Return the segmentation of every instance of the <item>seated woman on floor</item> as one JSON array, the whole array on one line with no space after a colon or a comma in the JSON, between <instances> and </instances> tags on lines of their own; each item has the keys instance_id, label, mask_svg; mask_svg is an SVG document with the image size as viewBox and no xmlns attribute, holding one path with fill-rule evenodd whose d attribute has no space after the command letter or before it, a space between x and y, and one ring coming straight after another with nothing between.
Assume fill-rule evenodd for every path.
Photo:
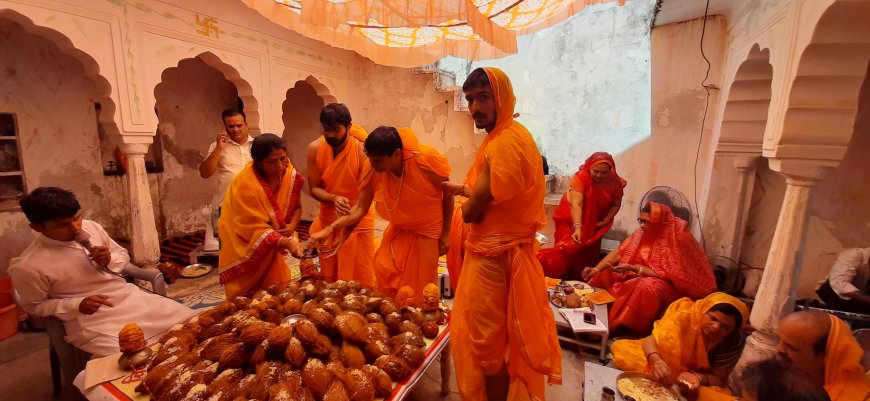
<instances>
[{"instance_id":1,"label":"seated woman on floor","mask_svg":"<svg viewBox=\"0 0 870 401\"><path fill-rule=\"evenodd\" d=\"M716 292L698 301L682 298L672 303L660 320L656 321L651 335L641 340L617 340L611 346L615 368L627 371L636 371L649 373L667 385L678 384L684 394L697 393L699 400L732 400L736 398L716 387L724 387L728 376L739 358L745 341L741 328L749 316L748 307L742 302L727 294Z\"/></svg>"},{"instance_id":2,"label":"seated woman on floor","mask_svg":"<svg viewBox=\"0 0 870 401\"><path fill-rule=\"evenodd\" d=\"M686 222L674 216L667 206L649 201L642 209L638 219L640 227L593 268L589 267L583 270L583 279L593 286L606 289L616 299L609 312L609 327L612 333L627 330L637 333L648 333L650 326L662 309L680 297L699 299L715 290L716 284L711 265L703 249L688 230Z\"/></svg>"},{"instance_id":3,"label":"seated woman on floor","mask_svg":"<svg viewBox=\"0 0 870 401\"><path fill-rule=\"evenodd\" d=\"M595 152L588 158L573 177L569 190L562 198L553 216L556 244L551 248L539 250L537 254L547 277L570 279L579 279L583 268L597 263L600 258L601 240L611 227L615 216L619 211L626 181L617 174L615 163L611 155L605 152Z\"/></svg>"},{"instance_id":4,"label":"seated woman on floor","mask_svg":"<svg viewBox=\"0 0 870 401\"><path fill-rule=\"evenodd\" d=\"M252 162L247 164L230 185L221 206L221 214L218 225L221 248L219 254L220 282L224 285L227 299L240 295L247 295L275 284L291 280L291 272L285 260L287 251L297 258L302 258L301 246L295 231L301 217L300 194L305 179L290 163L284 142L274 134L263 133L253 140L251 147Z\"/></svg>"}]
</instances>

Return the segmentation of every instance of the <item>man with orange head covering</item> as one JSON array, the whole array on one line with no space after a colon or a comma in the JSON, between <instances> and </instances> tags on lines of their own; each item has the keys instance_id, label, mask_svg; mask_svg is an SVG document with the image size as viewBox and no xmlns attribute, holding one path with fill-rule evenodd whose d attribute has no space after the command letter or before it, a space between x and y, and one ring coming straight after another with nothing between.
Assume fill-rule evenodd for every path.
<instances>
[{"instance_id":1,"label":"man with orange head covering","mask_svg":"<svg viewBox=\"0 0 870 401\"><path fill-rule=\"evenodd\" d=\"M367 134L363 128L356 124L352 124L350 112L344 104L333 103L325 106L320 115L323 136L310 143L307 149L307 163L309 187L311 196L320 202L318 216L312 224L309 232L316 233L327 228L340 217L349 213L352 205L357 202L358 191L364 172L371 168L362 147ZM358 281L371 287L376 283L371 267L374 254L374 212L366 209L366 214L352 232L345 235L330 234L324 241L324 245L329 248L320 257L321 275L327 278Z\"/></svg>"},{"instance_id":2,"label":"man with orange head covering","mask_svg":"<svg viewBox=\"0 0 870 401\"><path fill-rule=\"evenodd\" d=\"M446 157L431 146L421 145L411 129L382 126L375 129L365 141L364 147L373 171L368 171L364 177L357 201L348 215L340 218L324 229L312 235L312 244L317 245L326 239L331 232L354 226L364 217L374 201L378 213L390 223L385 232L382 243L375 254L373 267L379 288L393 297L402 286L409 286L414 292L412 303L421 303L426 284L437 283L437 271L438 257L447 251L454 197L443 193L441 184L448 179L450 168Z\"/></svg>"},{"instance_id":3,"label":"man with orange head covering","mask_svg":"<svg viewBox=\"0 0 870 401\"><path fill-rule=\"evenodd\" d=\"M469 198L462 205L462 217L467 226L466 250L456 295L451 321L451 339L459 389L463 400L543 400L545 395L545 376L550 384L561 384L561 351L557 340L553 314L549 307L542 268L535 255L535 233L547 222L543 205L545 186L541 157L534 140L526 128L514 120L515 99L509 78L498 68L486 68L473 71L462 87L476 127L487 130L487 137L481 145L463 184L444 183L445 192Z\"/></svg>"},{"instance_id":4,"label":"man with orange head covering","mask_svg":"<svg viewBox=\"0 0 870 401\"><path fill-rule=\"evenodd\" d=\"M823 385L832 401L870 401L870 379L865 374L861 361L863 350L844 322L836 317L817 311L800 311L788 315L779 322L777 331L780 341L777 350L781 357L805 373L819 385Z\"/></svg>"}]
</instances>

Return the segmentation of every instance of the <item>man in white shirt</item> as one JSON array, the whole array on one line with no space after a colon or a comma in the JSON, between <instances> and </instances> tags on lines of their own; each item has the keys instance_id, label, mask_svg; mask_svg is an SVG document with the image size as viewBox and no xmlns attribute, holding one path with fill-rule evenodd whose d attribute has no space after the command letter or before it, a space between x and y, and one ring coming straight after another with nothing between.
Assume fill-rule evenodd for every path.
<instances>
[{"instance_id":1,"label":"man in white shirt","mask_svg":"<svg viewBox=\"0 0 870 401\"><path fill-rule=\"evenodd\" d=\"M226 190L233 179L251 159L250 151L252 139L249 135L245 114L241 111L234 109L226 109L221 114L225 130L218 133L215 142L211 144L206 159L198 166L202 178L209 178L217 173L219 183L219 193L220 198L216 204L219 204Z\"/></svg>"},{"instance_id":2,"label":"man in white shirt","mask_svg":"<svg viewBox=\"0 0 870 401\"><path fill-rule=\"evenodd\" d=\"M202 178L209 178L217 173L218 183L218 190L211 202L212 217L205 223L211 227L211 232L217 237L216 220L219 215L219 208L227 189L237 174L252 160L250 151L253 138L249 136L245 113L235 109L225 109L221 115L225 130L218 133L215 142L211 143L206 159L198 166ZM207 238L206 243L207 249L212 250L217 248L208 248L209 241Z\"/></svg>"},{"instance_id":3,"label":"man in white shirt","mask_svg":"<svg viewBox=\"0 0 870 401\"><path fill-rule=\"evenodd\" d=\"M115 242L98 223L82 218L80 206L73 193L60 188L40 187L18 201L31 226L39 235L18 258L12 258L8 272L19 295L21 307L30 314L37 316L53 316L63 321L66 331L66 341L88 353L98 357L119 352L118 333L126 323L136 323L143 329L146 339L155 337L177 323L187 320L195 314L193 310L170 299L145 292L118 275L130 261L127 251ZM74 239L82 232L87 233L90 251Z\"/></svg>"},{"instance_id":4,"label":"man in white shirt","mask_svg":"<svg viewBox=\"0 0 870 401\"><path fill-rule=\"evenodd\" d=\"M868 288L868 281L870 281L870 248L851 248L841 252L830 271L826 280L820 283L816 291L821 300L831 309L866 314L870 313L870 292Z\"/></svg>"}]
</instances>

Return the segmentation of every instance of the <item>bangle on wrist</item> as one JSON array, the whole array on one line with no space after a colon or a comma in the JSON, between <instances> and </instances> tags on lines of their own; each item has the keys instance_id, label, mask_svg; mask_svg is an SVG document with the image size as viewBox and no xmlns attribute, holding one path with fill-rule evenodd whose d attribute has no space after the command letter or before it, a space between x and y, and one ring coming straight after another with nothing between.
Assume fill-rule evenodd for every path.
<instances>
[{"instance_id":1,"label":"bangle on wrist","mask_svg":"<svg viewBox=\"0 0 870 401\"><path fill-rule=\"evenodd\" d=\"M704 375L693 371L694 372L690 372L695 375L698 380L700 385L704 385L705 380L704 379Z\"/></svg>"},{"instance_id":2,"label":"bangle on wrist","mask_svg":"<svg viewBox=\"0 0 870 401\"><path fill-rule=\"evenodd\" d=\"M580 227L583 225L580 223L574 223L572 227L577 228L575 227Z\"/></svg>"},{"instance_id":3,"label":"bangle on wrist","mask_svg":"<svg viewBox=\"0 0 870 401\"><path fill-rule=\"evenodd\" d=\"M662 358L660 353L656 351L652 351L654 352L651 352L646 355L647 361L651 363L650 359L652 355L658 355L660 359L661 358Z\"/></svg>"},{"instance_id":4,"label":"bangle on wrist","mask_svg":"<svg viewBox=\"0 0 870 401\"><path fill-rule=\"evenodd\" d=\"M637 274L642 276L643 267L639 267L636 273L637 273Z\"/></svg>"}]
</instances>

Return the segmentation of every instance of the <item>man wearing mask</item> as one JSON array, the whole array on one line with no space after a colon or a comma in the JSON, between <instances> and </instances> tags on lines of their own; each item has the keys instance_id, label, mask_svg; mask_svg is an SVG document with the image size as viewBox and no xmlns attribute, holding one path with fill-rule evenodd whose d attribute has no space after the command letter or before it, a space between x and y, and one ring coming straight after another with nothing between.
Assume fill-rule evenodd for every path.
<instances>
[{"instance_id":1,"label":"man wearing mask","mask_svg":"<svg viewBox=\"0 0 870 401\"><path fill-rule=\"evenodd\" d=\"M307 171L310 194L319 204L318 216L312 224L309 232L316 233L328 227L341 216L347 215L359 196L359 188L364 172L371 169L368 159L365 155L363 145L367 136L366 130L356 124L352 124L351 114L346 106L340 103L333 103L325 106L320 115L320 119L323 135L308 145L307 152ZM370 286L375 286L375 278L372 269L374 253L374 211L371 208L340 246L336 246L343 236L335 232L330 233L323 243L320 256L321 276L333 279L354 280Z\"/></svg>"}]
</instances>

